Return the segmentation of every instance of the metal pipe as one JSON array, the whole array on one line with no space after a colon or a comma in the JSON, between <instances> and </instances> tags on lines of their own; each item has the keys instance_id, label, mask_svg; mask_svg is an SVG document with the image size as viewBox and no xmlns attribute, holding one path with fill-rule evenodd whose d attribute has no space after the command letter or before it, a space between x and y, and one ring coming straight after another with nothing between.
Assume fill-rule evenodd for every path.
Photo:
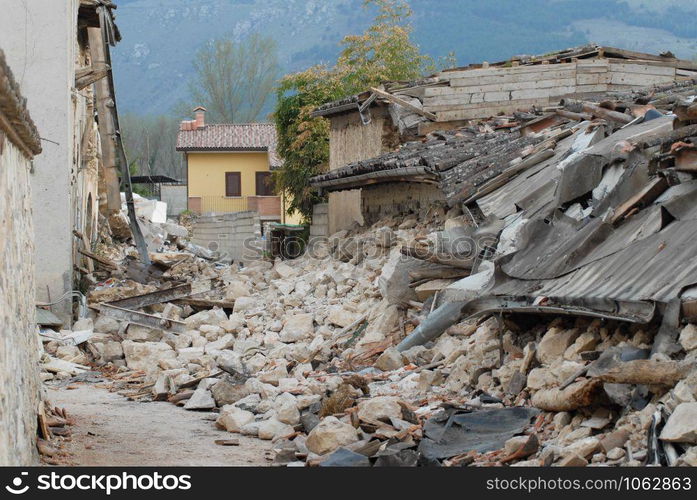
<instances>
[{"instance_id":1,"label":"metal pipe","mask_svg":"<svg viewBox=\"0 0 697 500\"><path fill-rule=\"evenodd\" d=\"M465 301L457 301L446 303L427 316L417 328L396 347L401 352L435 339L443 333L446 329L462 320L472 318L486 314L519 312L528 313L554 314L595 317L644 324L648 323L654 316L655 303L625 303L629 306L644 306L640 309L636 308L624 312L620 311L610 313L576 305L541 305L535 304L533 299L518 299L514 297L498 296L483 296L478 298ZM620 304L615 300L615 306Z\"/></svg>"},{"instance_id":2,"label":"metal pipe","mask_svg":"<svg viewBox=\"0 0 697 500\"><path fill-rule=\"evenodd\" d=\"M408 336L397 346L397 350L401 352L405 351L415 346L421 345L440 336L446 329L460 321L463 315L462 310L466 303L462 301L448 302L442 305L426 317L422 323Z\"/></svg>"}]
</instances>

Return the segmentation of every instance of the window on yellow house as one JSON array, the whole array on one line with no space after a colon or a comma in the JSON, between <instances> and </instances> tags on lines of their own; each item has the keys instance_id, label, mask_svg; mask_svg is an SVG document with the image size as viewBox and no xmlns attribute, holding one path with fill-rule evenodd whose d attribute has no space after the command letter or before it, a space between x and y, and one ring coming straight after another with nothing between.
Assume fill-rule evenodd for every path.
<instances>
[{"instance_id":1,"label":"window on yellow house","mask_svg":"<svg viewBox=\"0 0 697 500\"><path fill-rule=\"evenodd\" d=\"M256 172L256 196L271 196L275 195L272 184L271 177L271 172Z\"/></svg>"},{"instance_id":2,"label":"window on yellow house","mask_svg":"<svg viewBox=\"0 0 697 500\"><path fill-rule=\"evenodd\" d=\"M227 197L237 197L241 196L241 172L225 172L225 192Z\"/></svg>"}]
</instances>

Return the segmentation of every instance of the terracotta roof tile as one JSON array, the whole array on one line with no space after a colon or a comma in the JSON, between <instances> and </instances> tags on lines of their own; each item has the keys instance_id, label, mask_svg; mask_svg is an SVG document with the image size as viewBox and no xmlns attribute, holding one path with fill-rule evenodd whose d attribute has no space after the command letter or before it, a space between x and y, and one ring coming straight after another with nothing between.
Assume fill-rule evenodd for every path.
<instances>
[{"instance_id":1,"label":"terracotta roof tile","mask_svg":"<svg viewBox=\"0 0 697 500\"><path fill-rule=\"evenodd\" d=\"M269 151L270 167L279 167L283 164L276 152L277 137L274 125L270 123L248 123L244 124L210 124L196 130L180 130L178 134L176 148L179 151Z\"/></svg>"}]
</instances>

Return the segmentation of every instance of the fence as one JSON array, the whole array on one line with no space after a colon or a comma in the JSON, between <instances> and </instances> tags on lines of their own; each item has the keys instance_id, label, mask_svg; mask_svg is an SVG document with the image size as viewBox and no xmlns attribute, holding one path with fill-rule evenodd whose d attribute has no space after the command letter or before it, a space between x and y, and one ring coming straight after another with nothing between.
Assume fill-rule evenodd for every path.
<instances>
[{"instance_id":1,"label":"fence","mask_svg":"<svg viewBox=\"0 0 697 500\"><path fill-rule=\"evenodd\" d=\"M263 216L281 216L281 206L280 197L276 196L251 196L235 197L213 196L189 196L188 206L190 210L199 214L221 214L234 213L248 211L254 211Z\"/></svg>"},{"instance_id":2,"label":"fence","mask_svg":"<svg viewBox=\"0 0 697 500\"><path fill-rule=\"evenodd\" d=\"M201 214L218 214L242 212L248 210L248 197L206 196L189 196L189 209L194 212Z\"/></svg>"}]
</instances>

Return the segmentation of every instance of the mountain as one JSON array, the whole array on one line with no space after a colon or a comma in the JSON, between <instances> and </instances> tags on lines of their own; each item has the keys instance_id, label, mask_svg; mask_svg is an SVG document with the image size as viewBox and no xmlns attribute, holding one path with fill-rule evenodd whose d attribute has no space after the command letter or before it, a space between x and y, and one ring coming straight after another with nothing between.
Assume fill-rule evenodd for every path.
<instances>
[{"instance_id":1,"label":"mountain","mask_svg":"<svg viewBox=\"0 0 697 500\"><path fill-rule=\"evenodd\" d=\"M332 63L338 54L340 41L346 34L363 32L375 13L362 8L362 0L117 0L117 20L123 39L112 52L120 110L144 114L169 114L177 102L185 98L193 57L202 44L216 37L227 36L240 40L255 32L273 36L278 41L280 62L284 73L296 71L321 62ZM498 61L520 54L540 54L592 41L598 43L654 53L670 50L679 57L692 58L697 54L697 23L688 22L697 12L697 0L409 0L413 11L414 39L425 53L438 58L454 52L460 65L486 60Z\"/></svg>"}]
</instances>

